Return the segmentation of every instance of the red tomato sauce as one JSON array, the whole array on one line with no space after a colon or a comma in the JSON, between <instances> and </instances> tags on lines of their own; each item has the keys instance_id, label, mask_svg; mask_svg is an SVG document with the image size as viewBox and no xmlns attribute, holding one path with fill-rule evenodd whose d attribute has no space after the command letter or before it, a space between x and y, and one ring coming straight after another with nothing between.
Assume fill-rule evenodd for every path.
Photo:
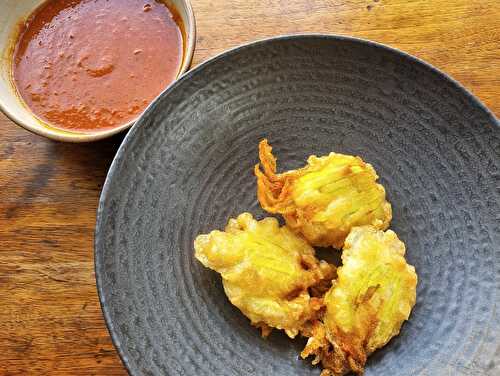
<instances>
[{"instance_id":1,"label":"red tomato sauce","mask_svg":"<svg viewBox=\"0 0 500 376\"><path fill-rule=\"evenodd\" d=\"M182 63L183 51L183 39L180 20L176 13L159 0L49 0L31 15L23 27L14 52L13 67L13 79L20 96L35 115L52 126L66 130L85 132L114 128L135 119L156 96L176 78Z\"/></svg>"}]
</instances>

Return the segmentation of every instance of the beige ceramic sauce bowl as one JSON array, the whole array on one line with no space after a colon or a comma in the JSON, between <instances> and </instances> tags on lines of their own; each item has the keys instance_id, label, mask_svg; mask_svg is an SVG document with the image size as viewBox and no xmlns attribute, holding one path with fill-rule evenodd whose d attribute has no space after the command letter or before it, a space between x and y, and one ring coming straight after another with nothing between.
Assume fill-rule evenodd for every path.
<instances>
[{"instance_id":1,"label":"beige ceramic sauce bowl","mask_svg":"<svg viewBox=\"0 0 500 376\"><path fill-rule=\"evenodd\" d=\"M20 97L13 81L12 71L13 53L21 25L37 8L47 0L1 0L0 6L0 110L6 114L9 118L19 125L32 132L55 140L69 142L91 142L109 137L131 127L135 120L111 129L100 130L90 133L80 133L76 131L66 131L53 127L36 117L24 103ZM174 7L182 20L183 28L183 58L177 78L188 70L193 56L196 36L194 14L189 0L165 0L166 4Z\"/></svg>"}]
</instances>

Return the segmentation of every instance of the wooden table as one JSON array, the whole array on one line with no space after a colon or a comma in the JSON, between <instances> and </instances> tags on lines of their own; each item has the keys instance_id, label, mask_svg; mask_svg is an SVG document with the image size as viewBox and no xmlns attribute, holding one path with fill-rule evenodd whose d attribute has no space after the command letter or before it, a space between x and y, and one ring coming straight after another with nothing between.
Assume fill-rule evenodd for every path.
<instances>
[{"instance_id":1,"label":"wooden table","mask_svg":"<svg viewBox=\"0 0 500 376\"><path fill-rule=\"evenodd\" d=\"M114 349L103 321L96 291L93 264L93 235L98 198L109 165L120 143L122 135L107 141L85 145L76 145L53 142L27 132L0 114L0 376L29 375L127 375ZM228 48L253 40L280 34L304 32L321 32L352 35L385 43L420 57L451 75L474 93L498 116L500 112L500 2L494 0L192 0L197 20L198 39L193 66Z\"/></svg>"}]
</instances>

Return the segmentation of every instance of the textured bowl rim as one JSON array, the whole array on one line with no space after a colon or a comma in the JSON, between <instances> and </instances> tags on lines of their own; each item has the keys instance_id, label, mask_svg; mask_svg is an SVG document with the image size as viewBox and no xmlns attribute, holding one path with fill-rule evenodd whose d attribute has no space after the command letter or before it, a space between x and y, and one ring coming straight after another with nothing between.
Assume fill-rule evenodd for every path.
<instances>
[{"instance_id":1,"label":"textured bowl rim","mask_svg":"<svg viewBox=\"0 0 500 376\"><path fill-rule=\"evenodd\" d=\"M122 125L108 130L92 133L81 133L68 131L52 127L49 124L41 125L45 123L34 115L30 114L32 118L36 119L38 126L33 126L26 123L10 111L11 110L0 101L0 111L14 123L35 134L46 137L53 140L65 142L78 143L92 142L104 139L112 136L132 127L141 118L142 113L134 119ZM184 31L185 47L183 52L182 63L176 78L157 96L159 96L179 79L188 71L192 61L196 44L196 22L193 9L190 0L180 0L184 5L186 11L187 19L182 21L186 29ZM156 102L156 97L152 102Z\"/></svg>"},{"instance_id":2,"label":"textured bowl rim","mask_svg":"<svg viewBox=\"0 0 500 376\"><path fill-rule=\"evenodd\" d=\"M251 47L276 41L298 40L305 39L322 39L332 41L348 41L385 50L405 58L412 62L425 67L466 94L467 98L487 114L499 128L500 123L493 113L476 97L460 83L450 76L427 62L396 48L377 42L361 38L343 35L319 33L302 33L298 34L288 34L262 39L239 45L224 51L203 62L185 74L162 92L146 109L124 138L109 168L99 199L94 237L94 268L96 279L96 285L100 304L108 331L115 347L128 373L133 376L140 376L139 370L133 369L115 331L108 308L103 287L101 272L103 268L98 259L99 245L102 234L100 229L103 222L104 206L110 194L109 189L114 176L117 172L117 164L125 157L128 146L135 135L143 125L148 114L152 112L159 99L169 95L179 85L210 65L225 57L230 56Z\"/></svg>"}]
</instances>

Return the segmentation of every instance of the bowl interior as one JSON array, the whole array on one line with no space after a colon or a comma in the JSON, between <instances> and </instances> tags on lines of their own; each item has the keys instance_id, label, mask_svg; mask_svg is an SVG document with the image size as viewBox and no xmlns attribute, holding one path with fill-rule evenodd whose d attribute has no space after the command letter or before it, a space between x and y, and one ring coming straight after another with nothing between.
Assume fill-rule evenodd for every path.
<instances>
[{"instance_id":1,"label":"bowl interior","mask_svg":"<svg viewBox=\"0 0 500 376\"><path fill-rule=\"evenodd\" d=\"M20 22L45 1L43 0L25 0L21 1L11 0L1 1L0 8L0 51L3 51L0 63L0 105L3 111L17 123L33 129L41 127L45 128L25 107L19 99L16 92L11 76L12 53L15 41L14 39L20 27Z\"/></svg>"},{"instance_id":2,"label":"bowl interior","mask_svg":"<svg viewBox=\"0 0 500 376\"><path fill-rule=\"evenodd\" d=\"M266 136L274 146L280 170L300 167L310 154L324 155L332 151L358 155L375 166L395 213L391 227L407 245L407 261L415 266L419 277L417 304L398 336L369 359L366 375L500 375L498 347L500 340L500 241L498 209L500 202L500 129L497 121L481 104L457 84L433 68L402 53L370 42L341 37L297 36L256 43L226 53L188 73L157 99L127 136L114 161L101 196L96 233L96 274L103 311L115 344L132 375L319 375L320 371L297 357L304 340L292 341L275 332L267 341L225 297L219 275L203 267L193 256L193 241L197 234L223 228L229 219L245 211L264 217L256 199L256 184L252 169L257 162L257 142Z\"/></svg>"},{"instance_id":3,"label":"bowl interior","mask_svg":"<svg viewBox=\"0 0 500 376\"><path fill-rule=\"evenodd\" d=\"M109 130L97 131L90 133L83 133L66 131L52 127L34 116L30 110L25 106L19 97L12 81L11 72L12 54L20 24L39 6L47 0L3 0L0 4L0 49L2 53L0 57L0 109L10 118L18 124L29 130L44 136L61 141L80 142L94 141L108 137L130 127L135 121L130 122ZM195 34L195 24L191 6L188 0L169 0L165 3L175 6L183 22L184 49L183 58L178 77L188 70L194 52Z\"/></svg>"}]
</instances>

